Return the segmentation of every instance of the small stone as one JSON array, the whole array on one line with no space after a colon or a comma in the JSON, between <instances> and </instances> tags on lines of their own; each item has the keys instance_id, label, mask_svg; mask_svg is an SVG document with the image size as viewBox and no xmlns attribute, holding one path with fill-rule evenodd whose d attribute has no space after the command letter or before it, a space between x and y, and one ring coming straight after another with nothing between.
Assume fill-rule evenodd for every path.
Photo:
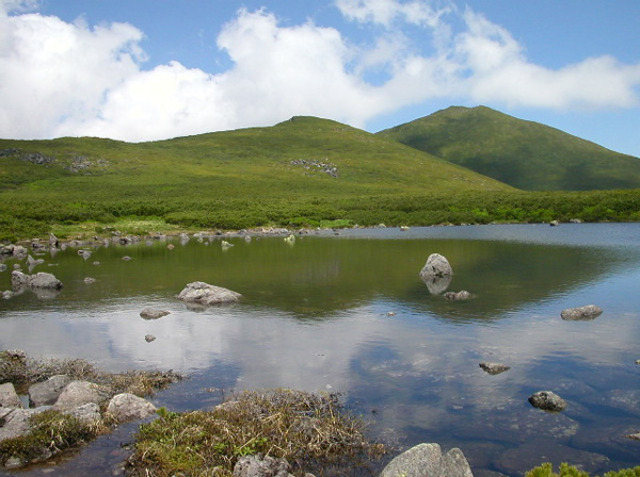
<instances>
[{"instance_id":1,"label":"small stone","mask_svg":"<svg viewBox=\"0 0 640 477\"><path fill-rule=\"evenodd\" d=\"M157 319L170 314L170 312L168 311L149 308L145 308L140 312L140 316L145 319Z\"/></svg>"},{"instance_id":2,"label":"small stone","mask_svg":"<svg viewBox=\"0 0 640 477\"><path fill-rule=\"evenodd\" d=\"M447 299L453 301L462 301L470 299L473 296L468 291L464 290L457 292L446 292L443 296Z\"/></svg>"},{"instance_id":3,"label":"small stone","mask_svg":"<svg viewBox=\"0 0 640 477\"><path fill-rule=\"evenodd\" d=\"M146 336L145 334L145 341L149 343L154 341L156 338L155 336L151 334L147 334Z\"/></svg>"}]
</instances>

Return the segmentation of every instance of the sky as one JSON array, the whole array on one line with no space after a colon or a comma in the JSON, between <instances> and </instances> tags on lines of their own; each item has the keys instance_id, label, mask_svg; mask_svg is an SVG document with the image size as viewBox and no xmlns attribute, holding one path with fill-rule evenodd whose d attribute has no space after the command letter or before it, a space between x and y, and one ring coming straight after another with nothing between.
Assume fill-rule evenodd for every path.
<instances>
[{"instance_id":1,"label":"sky","mask_svg":"<svg viewBox=\"0 0 640 477\"><path fill-rule=\"evenodd\" d=\"M514 116L547 124L616 151L640 156L640 0L621 0L225 0L0 0L0 138L35 139L65 136L96 136L136 142L248 127L273 125L296 115L310 115L336 120L374 133L422 117L448 107L484 105Z\"/></svg>"}]
</instances>

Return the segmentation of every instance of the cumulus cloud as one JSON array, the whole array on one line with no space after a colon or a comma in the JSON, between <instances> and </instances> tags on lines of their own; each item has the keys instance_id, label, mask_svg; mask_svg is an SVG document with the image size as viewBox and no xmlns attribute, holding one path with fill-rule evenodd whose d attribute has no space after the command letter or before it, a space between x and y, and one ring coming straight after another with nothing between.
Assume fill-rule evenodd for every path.
<instances>
[{"instance_id":1,"label":"cumulus cloud","mask_svg":"<svg viewBox=\"0 0 640 477\"><path fill-rule=\"evenodd\" d=\"M196 68L188 68L177 61L145 69L145 55L140 46L144 34L136 27L122 22L92 27L80 21L70 24L56 17L24 12L37 6L34 0L0 0L0 137L33 138L66 135L91 135L138 141L242 127L271 124L297 114L324 116L364 128L371 118L430 99L450 97L452 103L460 101L560 109L577 108L626 107L639 103L636 89L640 82L640 65L626 65L608 56L593 58L555 70L529 62L524 49L507 30L468 8L461 12L450 0L336 0L336 6L348 21L374 25L371 39L357 45L336 28L317 25L310 20L299 25L282 26L275 15L265 10L251 11L243 9L220 30L216 46L232 60L230 69L215 74ZM404 33L408 24L416 34Z\"/></svg>"}]
</instances>

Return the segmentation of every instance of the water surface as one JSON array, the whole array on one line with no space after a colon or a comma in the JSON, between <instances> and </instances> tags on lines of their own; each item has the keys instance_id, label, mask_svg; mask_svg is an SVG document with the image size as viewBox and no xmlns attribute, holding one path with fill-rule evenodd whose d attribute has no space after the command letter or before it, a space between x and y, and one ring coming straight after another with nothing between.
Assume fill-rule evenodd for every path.
<instances>
[{"instance_id":1,"label":"water surface","mask_svg":"<svg viewBox=\"0 0 640 477\"><path fill-rule=\"evenodd\" d=\"M640 443L624 436L640 430L640 348L640 224L564 224L558 227L522 225L351 230L298 237L292 246L280 238L226 239L235 246L224 251L218 238L193 239L170 250L165 242L96 248L86 261L73 249L41 257L47 261L32 271L52 271L65 285L60 294L45 298L28 291L0 304L0 349L21 348L31 355L89 359L105 370L168 369L189 373L191 378L156 396L153 403L181 411L212 406L233 390L281 387L342 393L346 404L369 421L373 435L392 440L402 448L422 442L439 442L444 448L461 447L477 477L495 471L515 476L555 455L595 473L640 464ZM124 457L117 444L130 434L128 430L95 443L66 465L45 471L55 475L81 475L89 467L94 475L112 475L112 466ZM245 298L236 305L193 311L174 298L186 283L199 280L241 292ZM455 271L447 290L468 290L475 298L454 303L430 291L417 275L430 253L445 254ZM526 398L537 390L553 390L569 402L567 411L555 415L531 408ZM593 321L571 322L560 319L562 309L593 303L606 311ZM479 361L498 361L512 366L508 372L491 377L478 367ZM138 313L145 307L164 308L172 313L158 320L143 320ZM0 273L0 290L10 288L11 260L7 271ZM152 334L158 339L147 344L145 334ZM84 283L84 277L96 278L95 283Z\"/></svg>"}]
</instances>

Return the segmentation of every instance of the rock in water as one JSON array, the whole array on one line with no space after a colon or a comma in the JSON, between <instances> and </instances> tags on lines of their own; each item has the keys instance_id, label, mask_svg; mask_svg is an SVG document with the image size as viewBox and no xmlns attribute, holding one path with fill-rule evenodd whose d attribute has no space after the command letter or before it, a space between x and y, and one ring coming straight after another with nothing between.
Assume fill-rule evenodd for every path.
<instances>
[{"instance_id":1,"label":"rock in water","mask_svg":"<svg viewBox=\"0 0 640 477\"><path fill-rule=\"evenodd\" d=\"M491 375L496 375L506 371L510 369L510 367L506 365L501 363L486 362L482 362L478 364L484 371Z\"/></svg>"},{"instance_id":2,"label":"rock in water","mask_svg":"<svg viewBox=\"0 0 640 477\"><path fill-rule=\"evenodd\" d=\"M428 278L449 276L453 274L452 268L445 257L437 253L433 253L428 258L420 273L420 276L423 280Z\"/></svg>"},{"instance_id":3,"label":"rock in water","mask_svg":"<svg viewBox=\"0 0 640 477\"><path fill-rule=\"evenodd\" d=\"M445 298L451 301L461 301L468 300L473 296L468 291L464 290L457 292L448 292L443 295Z\"/></svg>"},{"instance_id":4,"label":"rock in water","mask_svg":"<svg viewBox=\"0 0 640 477\"><path fill-rule=\"evenodd\" d=\"M177 298L186 302L193 303L205 306L235 302L239 300L242 295L236 292L220 287L208 284L204 282L197 281L187 284L185 288L181 291Z\"/></svg>"},{"instance_id":5,"label":"rock in water","mask_svg":"<svg viewBox=\"0 0 640 477\"><path fill-rule=\"evenodd\" d=\"M153 319L157 319L170 314L170 312L168 311L149 308L145 308L140 312L140 316L143 318L148 320Z\"/></svg>"},{"instance_id":6,"label":"rock in water","mask_svg":"<svg viewBox=\"0 0 640 477\"><path fill-rule=\"evenodd\" d=\"M599 306L591 304L585 306L573 308L566 309L561 312L562 319L567 320L573 321L580 320L590 320L594 319L600 315L603 311Z\"/></svg>"},{"instance_id":7,"label":"rock in water","mask_svg":"<svg viewBox=\"0 0 640 477\"><path fill-rule=\"evenodd\" d=\"M540 391L531 395L528 399L529 401L534 407L548 411L557 412L561 411L565 409L567 404L561 397L551 391Z\"/></svg>"}]
</instances>

